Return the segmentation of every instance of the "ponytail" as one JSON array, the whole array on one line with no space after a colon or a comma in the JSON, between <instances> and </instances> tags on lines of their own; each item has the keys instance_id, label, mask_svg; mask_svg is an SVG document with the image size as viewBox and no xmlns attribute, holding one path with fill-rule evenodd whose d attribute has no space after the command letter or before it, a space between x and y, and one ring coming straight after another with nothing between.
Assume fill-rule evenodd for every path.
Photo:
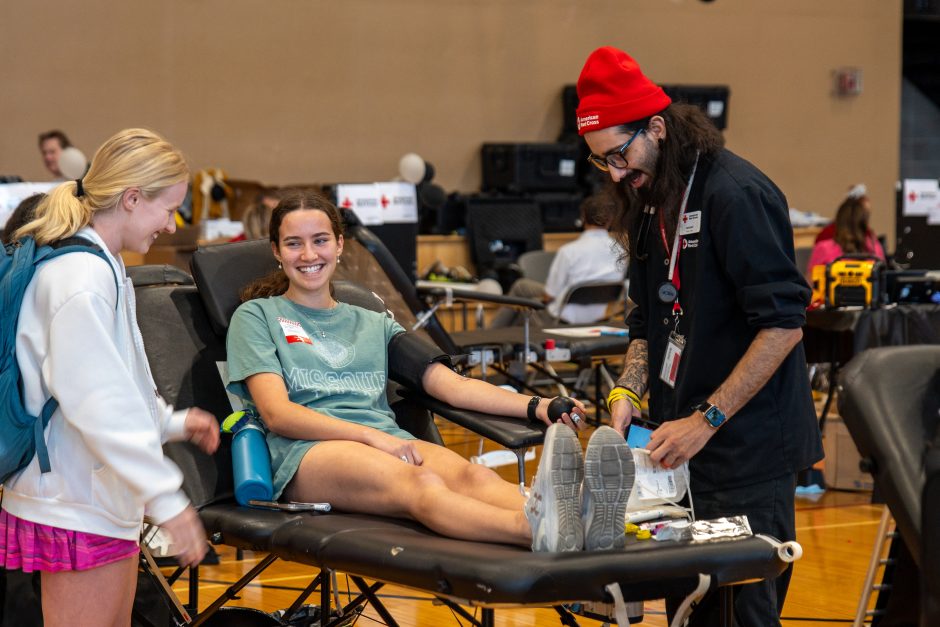
<instances>
[{"instance_id":1,"label":"ponytail","mask_svg":"<svg viewBox=\"0 0 940 627\"><path fill-rule=\"evenodd\" d=\"M77 187L76 181L69 181L59 185L49 192L36 208L34 218L15 231L13 238L17 239L30 234L36 241L37 245L44 245L73 235L83 227L90 223L93 212L85 197L76 197Z\"/></svg>"},{"instance_id":2,"label":"ponytail","mask_svg":"<svg viewBox=\"0 0 940 627\"><path fill-rule=\"evenodd\" d=\"M286 292L289 287L289 281L282 269L278 269L266 276L251 283L241 290L240 295L241 301L244 302L259 298L265 298L282 295Z\"/></svg>"}]
</instances>

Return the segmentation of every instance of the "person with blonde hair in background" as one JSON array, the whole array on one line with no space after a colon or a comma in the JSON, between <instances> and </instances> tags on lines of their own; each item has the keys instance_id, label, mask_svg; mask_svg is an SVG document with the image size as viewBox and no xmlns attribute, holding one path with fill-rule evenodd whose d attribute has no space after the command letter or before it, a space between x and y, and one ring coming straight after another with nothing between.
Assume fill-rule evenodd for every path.
<instances>
[{"instance_id":1,"label":"person with blonde hair in background","mask_svg":"<svg viewBox=\"0 0 940 627\"><path fill-rule=\"evenodd\" d=\"M145 254L160 233L175 231L174 216L186 193L190 170L181 152L151 130L129 129L115 134L99 148L85 177L56 186L36 209L35 217L13 233L15 239L31 236L39 246L76 236L100 247L105 258L90 254L68 254L40 263L24 295L16 332L16 356L22 378L24 407L37 416L50 395L59 402L44 432L52 470L42 473L37 457L5 483L0 514L0 567L41 572L45 626L129 626L136 583L138 541L145 514L171 534L181 565L198 565L208 547L198 516L181 490L182 474L163 454L162 442L187 438L210 453L219 443L217 421L201 409L174 411L156 394L135 315L134 291L119 254L123 249Z\"/></svg>"}]
</instances>

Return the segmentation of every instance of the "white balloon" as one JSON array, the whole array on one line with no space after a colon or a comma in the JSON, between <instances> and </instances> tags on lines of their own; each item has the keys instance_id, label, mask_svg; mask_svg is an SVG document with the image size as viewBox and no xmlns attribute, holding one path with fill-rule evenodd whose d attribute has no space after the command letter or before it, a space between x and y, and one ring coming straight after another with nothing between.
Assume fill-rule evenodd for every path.
<instances>
[{"instance_id":1,"label":"white balloon","mask_svg":"<svg viewBox=\"0 0 940 627\"><path fill-rule=\"evenodd\" d=\"M413 184L417 184L421 182L425 176L426 168L424 159L415 153L407 153L400 158L399 165L399 173L402 179Z\"/></svg>"},{"instance_id":2,"label":"white balloon","mask_svg":"<svg viewBox=\"0 0 940 627\"><path fill-rule=\"evenodd\" d=\"M499 295L503 295L503 290L499 282L494 279L486 278L479 281L477 285L477 291L490 294Z\"/></svg>"},{"instance_id":3,"label":"white balloon","mask_svg":"<svg viewBox=\"0 0 940 627\"><path fill-rule=\"evenodd\" d=\"M87 159L82 151L73 146L62 150L58 160L59 169L65 179L78 179L84 176L88 165Z\"/></svg>"}]
</instances>

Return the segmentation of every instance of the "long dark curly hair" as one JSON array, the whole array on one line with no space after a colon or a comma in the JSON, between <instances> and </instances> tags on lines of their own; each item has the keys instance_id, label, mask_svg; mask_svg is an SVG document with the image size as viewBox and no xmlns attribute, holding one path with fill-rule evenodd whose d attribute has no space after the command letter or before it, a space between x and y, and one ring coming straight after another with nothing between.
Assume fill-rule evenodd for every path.
<instances>
[{"instance_id":1,"label":"long dark curly hair","mask_svg":"<svg viewBox=\"0 0 940 627\"><path fill-rule=\"evenodd\" d=\"M610 183L621 205L611 224L612 232L628 255L636 251L635 243L641 216L645 206L652 206L663 212L667 233L667 239L671 240L674 235L678 216L679 205L695 159L696 151L700 154L700 160L716 153L724 146L724 139L719 130L697 106L681 103L673 103L657 115L665 120L666 137L659 140L658 147L659 152L650 188L636 190L623 183ZM628 134L647 128L653 116L620 126L618 130Z\"/></svg>"}]
</instances>

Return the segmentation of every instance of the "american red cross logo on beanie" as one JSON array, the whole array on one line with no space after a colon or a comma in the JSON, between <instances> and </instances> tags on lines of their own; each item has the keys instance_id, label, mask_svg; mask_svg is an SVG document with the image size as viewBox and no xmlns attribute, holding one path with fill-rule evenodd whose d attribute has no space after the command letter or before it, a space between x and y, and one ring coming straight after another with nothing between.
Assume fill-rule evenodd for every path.
<instances>
[{"instance_id":1,"label":"american red cross logo on beanie","mask_svg":"<svg viewBox=\"0 0 940 627\"><path fill-rule=\"evenodd\" d=\"M614 47L607 46L596 49L587 59L579 77L577 87L579 105L576 113L579 134L637 121L661 112L671 104L671 100L661 88L644 75L635 60L626 53Z\"/></svg>"}]
</instances>

